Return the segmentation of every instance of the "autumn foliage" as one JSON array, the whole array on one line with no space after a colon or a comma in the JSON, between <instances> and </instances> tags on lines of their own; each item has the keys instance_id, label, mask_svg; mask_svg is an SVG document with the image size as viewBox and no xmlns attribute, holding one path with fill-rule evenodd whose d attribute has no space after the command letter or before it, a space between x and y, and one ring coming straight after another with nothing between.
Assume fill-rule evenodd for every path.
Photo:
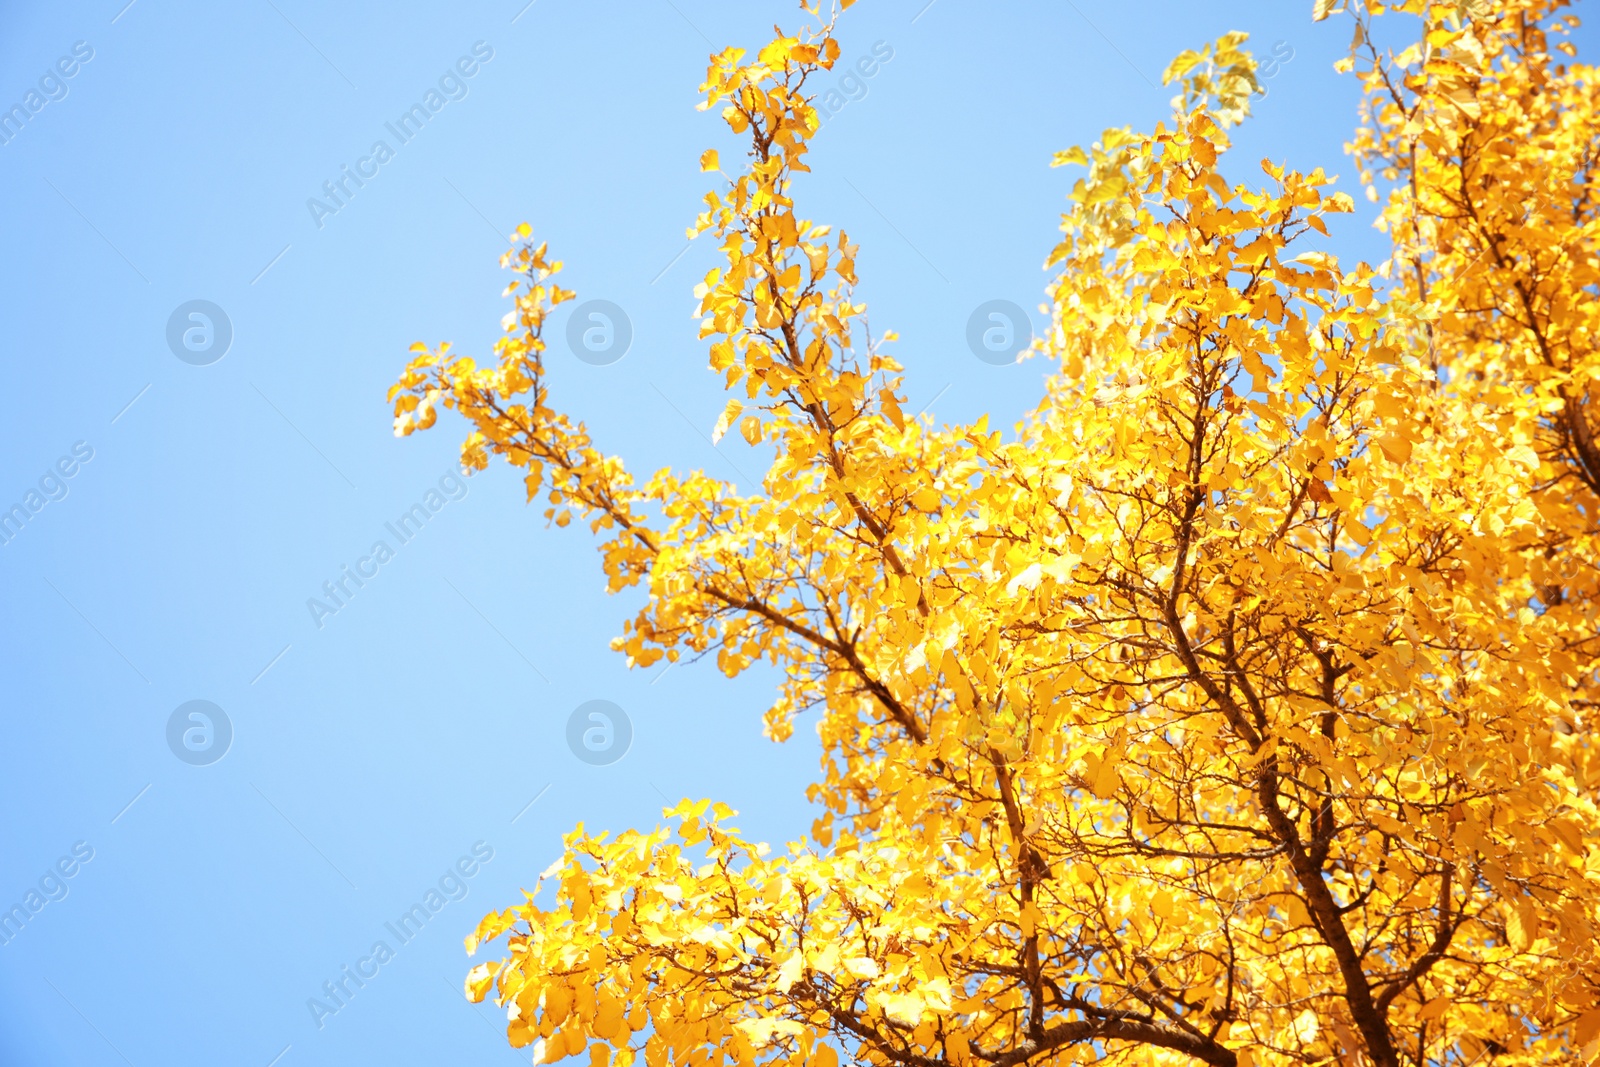
<instances>
[{"instance_id":1,"label":"autumn foliage","mask_svg":"<svg viewBox=\"0 0 1600 1067\"><path fill-rule=\"evenodd\" d=\"M1031 354L1051 369L1038 405L1012 432L907 417L893 334L868 335L850 241L796 206L816 117L805 87L840 54L831 13L749 55L732 48L711 57L703 103L749 143L749 155L719 174L693 230L718 242L727 262L695 289L710 361L731 395L721 423L775 456L759 488L663 469L639 483L549 397L542 361L559 265L521 229L505 335L485 364L422 346L392 393L400 435L432 425L441 406L466 417L465 467L509 461L558 525L584 520L599 537L611 590L642 586L649 600L613 644L638 666L706 652L731 676L764 659L783 677L764 725L780 741L805 717L824 747L810 832L778 850L743 838L722 804L684 802L655 831L569 835L552 895L485 916L468 950L505 938L501 956L472 970L466 992L505 1007L511 1045L606 1067L741 1064L992 1067L1105 1060L1235 1065L1578 1064L1600 1055L1600 765L1594 742L1600 588L1600 85L1566 40L1574 21L1562 0L1352 1L1350 72L1366 97L1350 152L1393 251L1380 265L1345 265L1314 246L1355 207L1323 174L1227 158L1229 127L1246 119L1256 77L1239 33L1173 62L1174 115L1150 133L1118 128L1056 160L1081 169L1051 262L1051 325ZM1397 53L1371 42L1404 34L1414 43Z\"/></svg>"}]
</instances>

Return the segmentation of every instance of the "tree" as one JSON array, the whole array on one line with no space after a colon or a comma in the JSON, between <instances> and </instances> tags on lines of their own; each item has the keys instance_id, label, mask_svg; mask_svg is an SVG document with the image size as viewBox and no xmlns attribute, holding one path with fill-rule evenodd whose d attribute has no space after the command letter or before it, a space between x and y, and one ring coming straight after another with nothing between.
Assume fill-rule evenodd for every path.
<instances>
[{"instance_id":1,"label":"tree","mask_svg":"<svg viewBox=\"0 0 1600 1067\"><path fill-rule=\"evenodd\" d=\"M696 289L711 364L734 393L719 423L774 454L758 492L663 469L640 485L550 401L541 363L559 267L525 227L512 253L514 311L488 365L422 346L394 389L397 435L432 426L442 404L471 422L462 463L481 471L493 454L520 468L558 526L579 517L598 535L611 590L644 584L649 601L613 643L635 665L709 652L730 677L765 658L784 678L764 727L777 740L812 713L825 751L811 832L777 853L740 835L725 805L686 802L665 813L676 828L567 836L553 904L528 902L486 915L467 949L506 937L505 955L471 970L466 992L505 1006L512 1046L541 1042L543 1063L588 1051L593 1066L750 1063L987 1067L1109 1059L1213 1066L1592 1063L1600 1052L1600 766L1593 743L1600 566L1600 446L1595 439L1600 327L1600 78L1574 63L1563 0L1362 1L1349 60L1367 98L1352 152L1394 250L1376 269L1306 247L1354 204L1323 175L1264 162L1254 187L1223 177L1229 127L1247 117L1255 70L1239 33L1176 59L1174 116L1147 134L1119 128L1055 161L1083 167L1053 260L1052 325L1033 353L1056 364L1038 405L1012 433L906 418L893 334L868 335L848 238L797 214L795 180L818 122L804 88L839 55L833 12L747 56L733 48L711 57L703 101L751 145L744 167L708 195L693 232L715 234L727 261ZM1371 42L1416 26L1419 39L1396 56Z\"/></svg>"}]
</instances>

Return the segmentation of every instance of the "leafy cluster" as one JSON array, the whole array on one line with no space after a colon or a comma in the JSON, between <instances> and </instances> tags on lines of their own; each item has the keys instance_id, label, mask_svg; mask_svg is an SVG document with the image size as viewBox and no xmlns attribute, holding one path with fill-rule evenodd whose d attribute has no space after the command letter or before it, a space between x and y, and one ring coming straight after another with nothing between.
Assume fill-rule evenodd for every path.
<instances>
[{"instance_id":1,"label":"leafy cluster","mask_svg":"<svg viewBox=\"0 0 1600 1067\"><path fill-rule=\"evenodd\" d=\"M656 831L568 835L552 903L525 902L486 916L467 948L505 938L505 956L473 968L466 991L504 1006L512 1046L538 1045L543 1063L586 1053L594 1067L740 1064L998 1067L1121 1059L1151 1064L1592 1064L1600 1053L1600 763L1593 744L1600 592L1600 344L1600 84L1562 37L1575 23L1560 0L1360 1L1349 61L1367 96L1352 152L1394 248L1386 262L1348 268L1313 245L1352 204L1326 177L1263 161L1257 185L1229 182L1220 165L1257 85L1240 33L1176 60L1174 116L1148 134L1118 129L1056 161L1083 167L1053 256L1045 395L1009 439L980 422L942 427L902 414L901 367L867 331L849 239L796 214L793 183L819 122L804 87L839 56L832 12L759 50L713 55L702 92L750 152L707 200L694 230L717 237L726 262L695 289L711 364L733 394L716 430L770 443L774 458L757 492L663 469L640 486L548 400L541 360L558 264L527 240L505 260L520 273L494 367L422 347L394 390L397 434L430 427L441 404L468 418L463 465L482 470L491 453L520 468L559 525L578 515L598 533L612 590L643 584L649 600L613 644L638 665L712 651L729 676L764 658L783 676L766 728L781 740L811 711L825 752L811 832L779 852L741 837L726 806L684 801ZM1413 20L1419 43L1395 55L1372 43L1376 18Z\"/></svg>"}]
</instances>

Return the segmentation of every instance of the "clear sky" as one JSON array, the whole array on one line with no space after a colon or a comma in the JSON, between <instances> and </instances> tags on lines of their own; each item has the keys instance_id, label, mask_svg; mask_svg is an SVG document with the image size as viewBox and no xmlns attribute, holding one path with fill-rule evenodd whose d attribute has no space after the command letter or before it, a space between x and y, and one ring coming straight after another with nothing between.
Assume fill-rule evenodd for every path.
<instances>
[{"instance_id":1,"label":"clear sky","mask_svg":"<svg viewBox=\"0 0 1600 1067\"><path fill-rule=\"evenodd\" d=\"M460 423L396 441L384 394L417 339L483 355L500 331L503 235L526 219L567 265L563 284L624 309L633 337L622 360L595 366L566 350L563 307L548 360L555 400L637 470L703 468L748 487L761 468L738 434L708 442L723 400L696 334L691 289L717 254L683 235L708 184L696 160L710 146L729 164L740 152L718 119L693 107L709 50L762 44L796 7L759 0L456 0L448 4L252 0L0 2L0 108L22 107L0 131L7 417L0 421L0 509L24 509L0 534L0 909L20 905L0 943L0 1065L502 1063L512 1058L496 1010L462 1000L463 938L484 911L517 902L572 827L653 826L665 798L712 796L742 811L741 827L777 842L804 831L817 747L808 723L781 747L759 733L774 679L758 670L729 682L708 662L634 673L606 646L638 600L607 597L593 543L581 529L549 530L504 466L463 482L454 478ZM953 421L991 412L1006 427L1037 398L1042 365L992 366L967 350L967 317L991 299L1036 309L1072 170L1050 170L1051 153L1125 123L1148 128L1169 111L1159 74L1174 53L1237 28L1280 57L1254 119L1236 135L1235 173L1253 182L1260 157L1341 173L1361 212L1330 239L1341 255L1375 260L1383 250L1341 147L1355 120L1355 84L1330 70L1349 38L1348 22L1310 23L1311 0L863 1L839 29L845 60L872 57L816 139L801 214L849 230L874 331L897 329L912 405ZM622 744L623 722L571 716L595 699L624 713L632 744L620 761L582 760L568 741ZM420 130L390 130L417 103L437 106Z\"/></svg>"}]
</instances>

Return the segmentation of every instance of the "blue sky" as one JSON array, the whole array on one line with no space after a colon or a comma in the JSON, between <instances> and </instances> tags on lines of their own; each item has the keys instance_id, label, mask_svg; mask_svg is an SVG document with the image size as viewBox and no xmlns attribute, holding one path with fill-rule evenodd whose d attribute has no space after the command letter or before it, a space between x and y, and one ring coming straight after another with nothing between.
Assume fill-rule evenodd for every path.
<instances>
[{"instance_id":1,"label":"blue sky","mask_svg":"<svg viewBox=\"0 0 1600 1067\"><path fill-rule=\"evenodd\" d=\"M0 4L0 107L44 101L0 149L9 412L0 425L0 507L39 505L0 551L6 639L0 643L0 908L39 903L0 949L0 1064L508 1063L497 1012L461 1000L462 938L485 910L516 902L573 827L653 826L665 798L712 796L740 809L744 829L779 842L804 830L817 748L808 723L781 747L759 733L774 679L758 670L730 682L710 662L632 673L606 645L638 601L607 597L593 543L579 529L549 530L509 469L455 480L459 423L396 441L383 395L417 339L484 354L500 331L503 235L526 219L567 265L564 284L625 309L634 335L625 358L601 367L572 358L558 314L548 362L556 400L637 471L702 468L748 486L759 459L735 434L708 442L723 400L692 319L692 285L717 261L713 246L684 239L707 183L696 162L706 147L740 157L732 137L694 104L709 50L760 45L793 4L704 0L461 0L447 4L74 0ZM1173 54L1237 28L1282 60L1236 145L1237 174L1250 179L1261 157L1342 174L1362 213L1331 237L1339 253L1374 260L1383 250L1341 148L1354 122L1355 84L1330 70L1349 39L1347 22L1310 23L1310 2L864 0L841 23L844 58L877 57L815 140L801 213L850 231L874 331L898 330L912 409L1008 425L1037 398L1042 365L992 366L966 349L967 315L990 299L1037 308L1071 171L1048 168L1052 152L1124 123L1148 128L1169 111L1159 74ZM632 746L611 764L580 760L567 743L572 712L599 699L627 715ZM433 89L440 109L403 144L387 127ZM347 168L367 174L332 213L307 207ZM341 978L353 992L333 1014L306 1006ZM344 580L337 612L311 612L306 602ZM418 903L429 918L399 938L390 928Z\"/></svg>"}]
</instances>

